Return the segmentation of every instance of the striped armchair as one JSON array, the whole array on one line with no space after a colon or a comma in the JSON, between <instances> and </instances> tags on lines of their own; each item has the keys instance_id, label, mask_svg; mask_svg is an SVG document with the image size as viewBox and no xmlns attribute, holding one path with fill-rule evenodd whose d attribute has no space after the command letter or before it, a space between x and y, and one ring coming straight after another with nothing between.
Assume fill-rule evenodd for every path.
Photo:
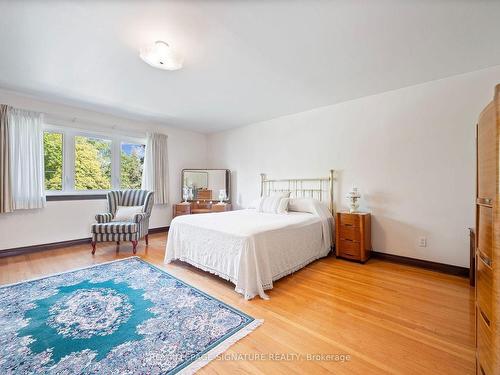
<instances>
[{"instance_id":1,"label":"striped armchair","mask_svg":"<svg viewBox=\"0 0 500 375\"><path fill-rule=\"evenodd\" d=\"M135 254L138 241L140 238L145 237L146 245L148 245L148 237L149 219L153 205L153 192L145 190L125 190L121 191L111 191L107 193L108 207L108 212L95 215L96 223L92 224L91 230L92 234L92 254L95 254L97 242L116 242L118 246L121 241L131 241L133 246L133 253ZM135 214L132 221L113 221L118 206L143 206L142 212Z\"/></svg>"}]
</instances>

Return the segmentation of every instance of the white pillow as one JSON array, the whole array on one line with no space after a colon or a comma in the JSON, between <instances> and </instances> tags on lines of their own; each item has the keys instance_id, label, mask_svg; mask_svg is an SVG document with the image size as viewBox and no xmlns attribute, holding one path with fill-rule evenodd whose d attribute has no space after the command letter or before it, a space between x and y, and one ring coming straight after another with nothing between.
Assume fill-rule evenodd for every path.
<instances>
[{"instance_id":1,"label":"white pillow","mask_svg":"<svg viewBox=\"0 0 500 375\"><path fill-rule=\"evenodd\" d=\"M115 215L114 219L111 221L120 222L128 222L133 221L134 215L138 213L142 213L143 211L143 206L118 206Z\"/></svg>"},{"instance_id":2,"label":"white pillow","mask_svg":"<svg viewBox=\"0 0 500 375\"><path fill-rule=\"evenodd\" d=\"M290 199L288 206L288 211L302 212L315 213L317 212L317 207L318 203L321 204L320 202L315 199L311 198L293 198L295 199Z\"/></svg>"},{"instance_id":3,"label":"white pillow","mask_svg":"<svg viewBox=\"0 0 500 375\"><path fill-rule=\"evenodd\" d=\"M288 209L290 198L282 198L279 204L277 211L278 214L286 214L288 213Z\"/></svg>"},{"instance_id":4,"label":"white pillow","mask_svg":"<svg viewBox=\"0 0 500 375\"><path fill-rule=\"evenodd\" d=\"M270 213L277 213L278 209L278 208L283 197L278 195L273 195L275 196L263 197L261 201L260 205L258 209L259 212Z\"/></svg>"},{"instance_id":5,"label":"white pillow","mask_svg":"<svg viewBox=\"0 0 500 375\"><path fill-rule=\"evenodd\" d=\"M288 208L288 204L290 192L279 192L267 197L261 198L260 205L257 212L272 213L287 213Z\"/></svg>"},{"instance_id":6,"label":"white pillow","mask_svg":"<svg viewBox=\"0 0 500 375\"><path fill-rule=\"evenodd\" d=\"M291 192L290 191L287 191L283 192L276 192L271 195L272 196L280 196L284 198L289 198L291 194Z\"/></svg>"},{"instance_id":7,"label":"white pillow","mask_svg":"<svg viewBox=\"0 0 500 375\"><path fill-rule=\"evenodd\" d=\"M259 210L263 198L261 197L255 199L245 208L250 209L255 209ZM273 194L270 196L274 197L281 196L279 197L289 198L290 194L290 192L277 192ZM285 210L287 210L288 204L287 202L286 205Z\"/></svg>"}]
</instances>

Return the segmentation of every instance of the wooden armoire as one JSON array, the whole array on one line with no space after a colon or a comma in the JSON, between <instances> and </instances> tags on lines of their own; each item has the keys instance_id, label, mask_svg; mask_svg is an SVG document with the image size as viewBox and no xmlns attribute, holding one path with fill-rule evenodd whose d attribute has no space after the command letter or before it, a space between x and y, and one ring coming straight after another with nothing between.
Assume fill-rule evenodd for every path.
<instances>
[{"instance_id":1,"label":"wooden armoire","mask_svg":"<svg viewBox=\"0 0 500 375\"><path fill-rule=\"evenodd\" d=\"M476 219L476 357L476 374L491 374L500 375L500 233L500 189L499 185L500 131L500 84L495 87L494 98L481 113L477 127L477 176Z\"/></svg>"}]
</instances>

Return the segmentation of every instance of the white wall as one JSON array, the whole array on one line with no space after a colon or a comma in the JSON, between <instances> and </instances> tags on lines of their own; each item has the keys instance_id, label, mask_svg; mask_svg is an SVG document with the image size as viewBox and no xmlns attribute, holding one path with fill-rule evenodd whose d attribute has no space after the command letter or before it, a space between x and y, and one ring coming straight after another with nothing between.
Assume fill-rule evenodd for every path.
<instances>
[{"instance_id":1,"label":"white wall","mask_svg":"<svg viewBox=\"0 0 500 375\"><path fill-rule=\"evenodd\" d=\"M47 113L47 120L58 125L74 127L133 136L145 136L146 131L156 131L168 134L170 181L170 202L180 201L180 171L184 168L193 167L206 168L206 135L169 127L161 124L145 123L80 109L37 100L33 98L0 89L0 103L31 110ZM96 213L101 212L106 208L106 200L87 200L79 201L48 202L46 208L39 210L26 210L0 215L0 250L18 247L62 241L89 237L90 226ZM170 204L166 206L154 206L150 224L151 228L166 226L170 223L172 211ZM71 118L77 118L76 122L72 122Z\"/></svg>"},{"instance_id":2,"label":"white wall","mask_svg":"<svg viewBox=\"0 0 500 375\"><path fill-rule=\"evenodd\" d=\"M337 208L346 208L347 203L344 197L353 184L359 186L363 195L361 209L372 211L372 238L373 250L468 267L469 244L467 227L474 224L475 166L475 153L474 126L481 110L492 99L494 85L500 81L500 67L488 69L393 91L254 124L242 128L210 135L208 144L209 163L212 168L230 168L233 172L233 202L240 206L248 203L259 194L259 172L267 173L270 178L309 177L327 176L329 169L337 169L336 200ZM418 236L427 236L428 247L417 247Z\"/></svg>"}]
</instances>

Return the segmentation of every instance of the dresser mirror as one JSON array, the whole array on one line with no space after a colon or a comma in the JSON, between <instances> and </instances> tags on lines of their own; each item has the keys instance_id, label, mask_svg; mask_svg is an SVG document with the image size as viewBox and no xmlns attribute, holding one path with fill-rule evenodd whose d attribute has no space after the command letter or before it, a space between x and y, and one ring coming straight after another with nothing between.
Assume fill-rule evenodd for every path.
<instances>
[{"instance_id":1,"label":"dresser mirror","mask_svg":"<svg viewBox=\"0 0 500 375\"><path fill-rule=\"evenodd\" d=\"M182 169L182 179L181 196L183 201L219 201L230 202L230 170L226 169Z\"/></svg>"}]
</instances>

